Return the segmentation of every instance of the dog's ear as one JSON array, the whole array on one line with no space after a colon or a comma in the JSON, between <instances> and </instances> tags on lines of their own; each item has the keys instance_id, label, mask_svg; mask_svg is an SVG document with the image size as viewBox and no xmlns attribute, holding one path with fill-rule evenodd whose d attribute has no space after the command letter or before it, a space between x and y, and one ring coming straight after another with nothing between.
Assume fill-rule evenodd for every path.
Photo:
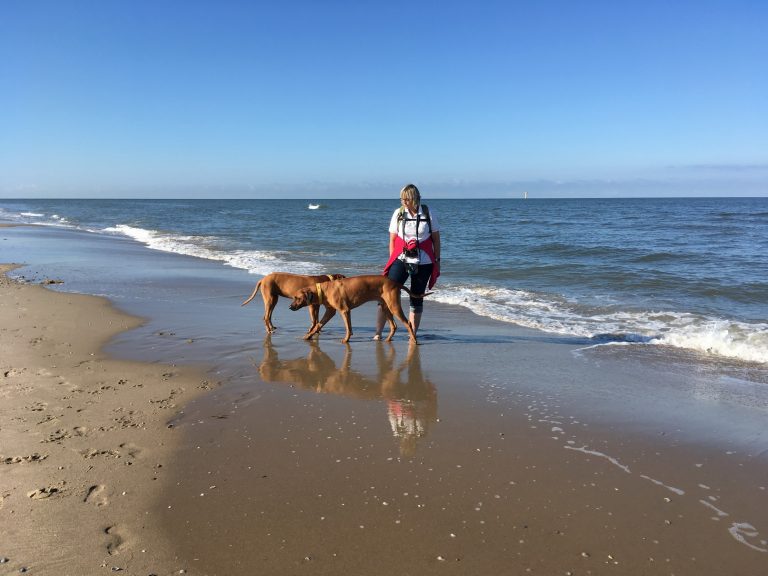
<instances>
[{"instance_id":1,"label":"dog's ear","mask_svg":"<svg viewBox=\"0 0 768 576\"><path fill-rule=\"evenodd\" d=\"M299 301L305 302L307 304L311 304L313 300L314 296L313 292L308 288L303 288L295 293L294 298L294 302Z\"/></svg>"}]
</instances>

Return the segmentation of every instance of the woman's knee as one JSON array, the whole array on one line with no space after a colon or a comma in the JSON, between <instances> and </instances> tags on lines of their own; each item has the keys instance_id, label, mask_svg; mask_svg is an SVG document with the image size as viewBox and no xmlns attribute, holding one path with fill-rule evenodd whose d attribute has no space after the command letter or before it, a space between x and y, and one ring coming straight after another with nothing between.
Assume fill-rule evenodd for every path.
<instances>
[{"instance_id":1,"label":"woman's knee","mask_svg":"<svg viewBox=\"0 0 768 576\"><path fill-rule=\"evenodd\" d=\"M402 284L407 280L408 276L407 270L400 260L396 260L392 265L389 270L387 276L392 280L401 284Z\"/></svg>"}]
</instances>

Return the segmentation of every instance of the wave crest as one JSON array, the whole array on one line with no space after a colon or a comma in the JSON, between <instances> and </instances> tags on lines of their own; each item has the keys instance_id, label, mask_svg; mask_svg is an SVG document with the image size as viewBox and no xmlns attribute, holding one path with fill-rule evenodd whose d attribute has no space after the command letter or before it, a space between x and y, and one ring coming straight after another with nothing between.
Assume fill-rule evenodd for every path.
<instances>
[{"instance_id":1,"label":"wave crest","mask_svg":"<svg viewBox=\"0 0 768 576\"><path fill-rule=\"evenodd\" d=\"M296 273L317 273L319 266L313 262L291 261L266 251L250 250L237 250L229 252L215 248L218 241L216 237L197 236L186 236L167 233L124 225L119 225L112 227L105 228L100 232L123 235L133 239L152 249L222 262L235 268L246 270L251 274L265 275L282 269L289 268Z\"/></svg>"},{"instance_id":2,"label":"wave crest","mask_svg":"<svg viewBox=\"0 0 768 576\"><path fill-rule=\"evenodd\" d=\"M665 345L747 362L768 363L768 323L749 323L713 318L695 314L667 311L634 311L586 306L556 295L481 286L447 286L432 297L435 301L467 308L479 315L542 331L593 340L598 345L615 343Z\"/></svg>"}]
</instances>

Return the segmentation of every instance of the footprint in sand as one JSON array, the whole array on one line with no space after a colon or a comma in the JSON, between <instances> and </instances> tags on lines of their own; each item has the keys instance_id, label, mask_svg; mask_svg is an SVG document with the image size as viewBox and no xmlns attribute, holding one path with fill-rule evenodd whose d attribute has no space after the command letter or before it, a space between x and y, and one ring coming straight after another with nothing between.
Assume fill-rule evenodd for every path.
<instances>
[{"instance_id":1,"label":"footprint in sand","mask_svg":"<svg viewBox=\"0 0 768 576\"><path fill-rule=\"evenodd\" d=\"M50 486L28 492L27 496L32 499L37 500L41 499L45 499L60 493L60 489L56 487Z\"/></svg>"},{"instance_id":2,"label":"footprint in sand","mask_svg":"<svg viewBox=\"0 0 768 576\"><path fill-rule=\"evenodd\" d=\"M59 417L50 414L46 414L43 419L36 423L38 425L50 423L59 421Z\"/></svg>"},{"instance_id":3,"label":"footprint in sand","mask_svg":"<svg viewBox=\"0 0 768 576\"><path fill-rule=\"evenodd\" d=\"M57 430L49 434L47 438L40 441L43 443L61 443L61 441L71 438L72 434L68 431L64 429L57 429Z\"/></svg>"},{"instance_id":4,"label":"footprint in sand","mask_svg":"<svg viewBox=\"0 0 768 576\"><path fill-rule=\"evenodd\" d=\"M106 487L103 485L94 485L88 488L86 495L83 501L98 507L107 505L109 502L106 493Z\"/></svg>"},{"instance_id":5,"label":"footprint in sand","mask_svg":"<svg viewBox=\"0 0 768 576\"><path fill-rule=\"evenodd\" d=\"M111 457L118 458L121 456L117 451L105 449L98 449L88 448L79 452L84 458L89 459L100 457Z\"/></svg>"},{"instance_id":6,"label":"footprint in sand","mask_svg":"<svg viewBox=\"0 0 768 576\"><path fill-rule=\"evenodd\" d=\"M15 369L11 368L12 369L3 372L3 376L7 378L21 375L26 370L23 368L20 370Z\"/></svg>"},{"instance_id":7,"label":"footprint in sand","mask_svg":"<svg viewBox=\"0 0 768 576\"><path fill-rule=\"evenodd\" d=\"M136 458L142 453L142 449L135 445L131 443L124 443L119 445L121 455L124 454L128 457L132 458Z\"/></svg>"},{"instance_id":8,"label":"footprint in sand","mask_svg":"<svg viewBox=\"0 0 768 576\"><path fill-rule=\"evenodd\" d=\"M20 456L6 457L0 456L0 463L5 464L32 463L41 462L46 459L49 455L42 455L36 452L28 455Z\"/></svg>"},{"instance_id":9,"label":"footprint in sand","mask_svg":"<svg viewBox=\"0 0 768 576\"><path fill-rule=\"evenodd\" d=\"M121 530L116 526L110 526L105 529L104 532L108 537L106 548L109 555L116 555L120 553L125 545L125 540L121 534Z\"/></svg>"}]
</instances>

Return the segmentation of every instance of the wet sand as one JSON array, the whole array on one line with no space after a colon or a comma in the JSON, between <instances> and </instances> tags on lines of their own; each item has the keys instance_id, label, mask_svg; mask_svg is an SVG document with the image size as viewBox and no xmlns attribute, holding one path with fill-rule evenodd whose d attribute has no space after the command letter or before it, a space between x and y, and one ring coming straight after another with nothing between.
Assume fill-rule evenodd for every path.
<instances>
[{"instance_id":1,"label":"wet sand","mask_svg":"<svg viewBox=\"0 0 768 576\"><path fill-rule=\"evenodd\" d=\"M333 321L316 342L302 341L307 315L278 309L276 335L264 337L260 301L242 309L237 306L252 289L252 277L217 286L236 289L223 308L207 308L202 298L175 311L163 300L144 321L118 311L105 300L4 280L0 286L0 541L0 575L26 567L37 574L100 574L119 567L129 574L413 574L763 574L768 563L768 447L764 430L766 407L762 373L738 380L723 378L719 366L700 364L658 349L588 348L582 343L515 328L448 307L431 307L419 347L410 346L402 330L392 343L371 342L373 307L353 312L355 335L349 347L339 343L344 327ZM78 285L74 275L65 277L64 288Z\"/></svg>"},{"instance_id":2,"label":"wet sand","mask_svg":"<svg viewBox=\"0 0 768 576\"><path fill-rule=\"evenodd\" d=\"M404 574L526 574L760 574L766 562L766 454L737 453L685 441L670 427L653 435L630 435L619 426L595 426L576 417L553 395L475 386L472 369L458 367L438 347L377 344L371 355L359 345L343 350L331 341L307 345L299 355L289 353L295 347L272 337L254 357L252 381L217 393L218 398L190 404L181 422L187 442L180 448L176 489L162 502L171 507L163 518L165 528L184 527L178 543L181 556L199 558L193 565L202 574L247 573L257 566L265 574L387 574L393 571ZM546 352L537 343L524 353Z\"/></svg>"}]
</instances>

